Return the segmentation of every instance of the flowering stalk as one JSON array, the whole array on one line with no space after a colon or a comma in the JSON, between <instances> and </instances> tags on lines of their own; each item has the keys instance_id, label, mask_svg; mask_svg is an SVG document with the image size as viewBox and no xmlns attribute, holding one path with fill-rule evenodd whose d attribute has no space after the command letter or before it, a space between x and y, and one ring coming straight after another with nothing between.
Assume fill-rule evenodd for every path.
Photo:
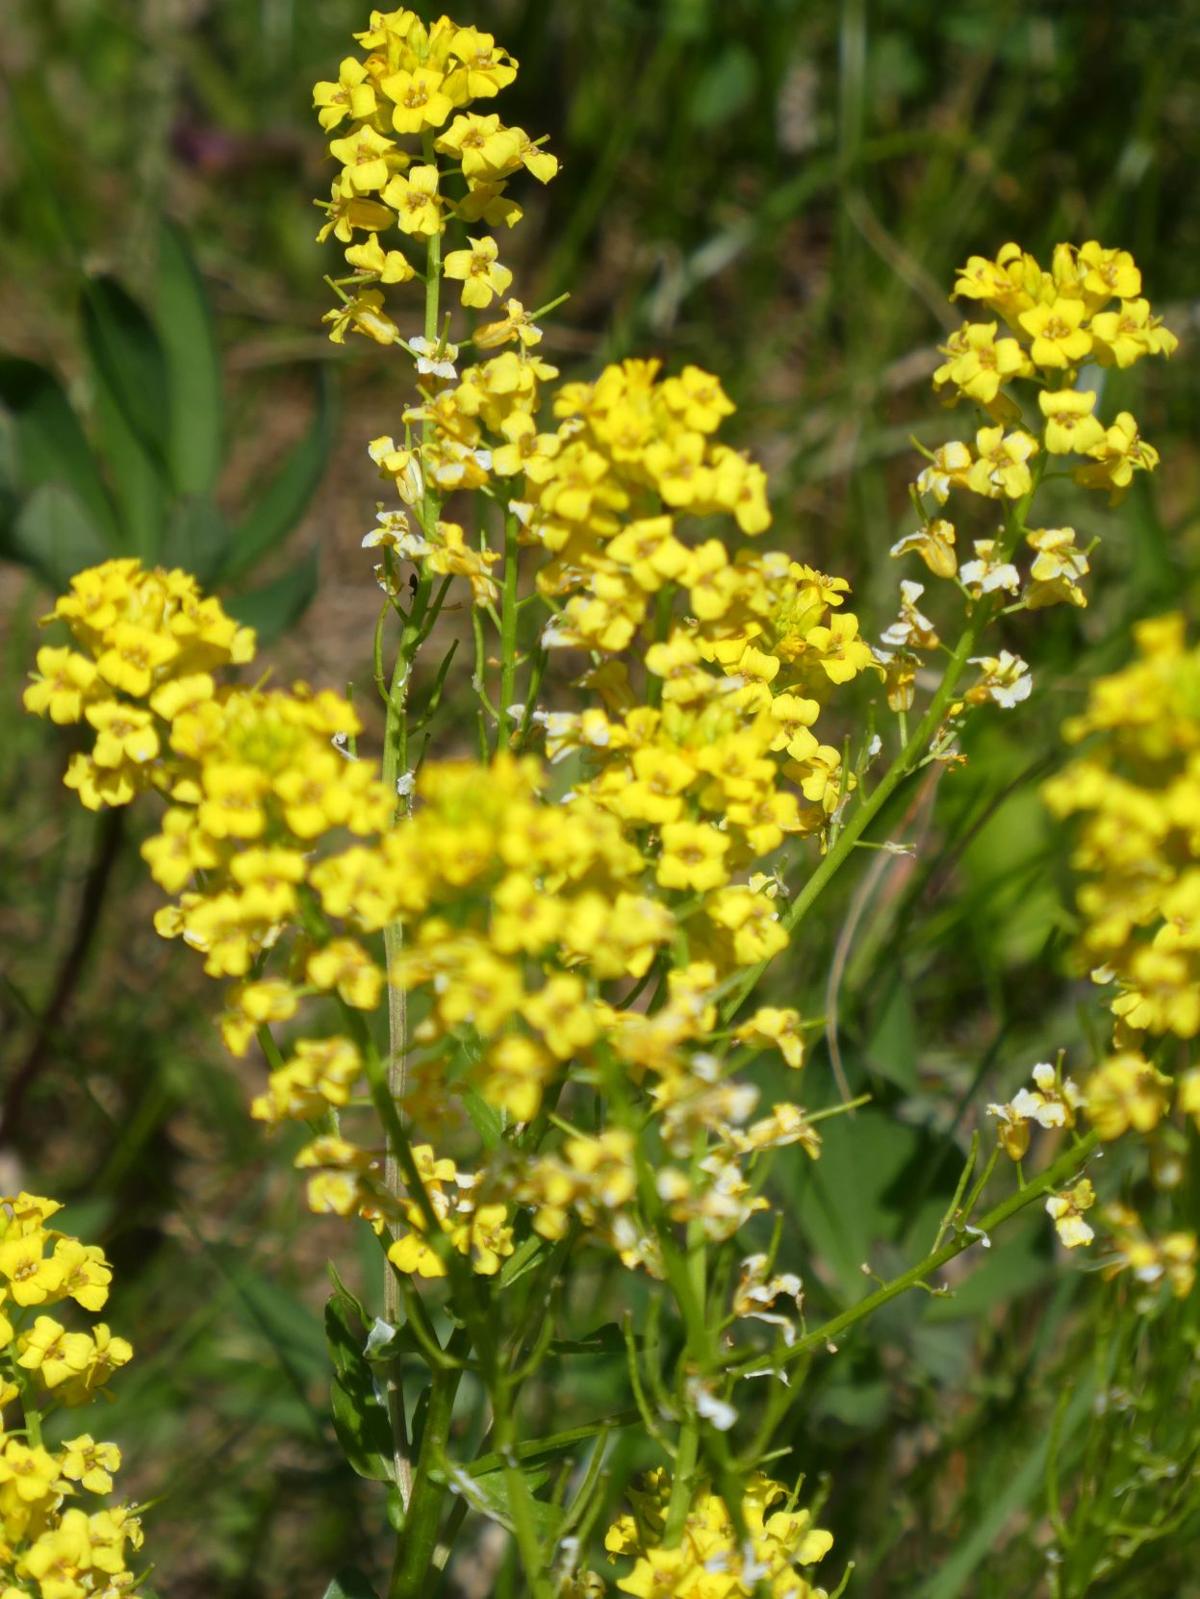
<instances>
[{"instance_id":1,"label":"flowering stalk","mask_svg":"<svg viewBox=\"0 0 1200 1599\"><path fill-rule=\"evenodd\" d=\"M581 1534L599 1513L609 1417L567 1436L600 1440L571 1504L538 1496L521 1403L556 1344L561 1299L585 1250L615 1261L652 1307L640 1344L626 1318L630 1398L665 1464L624 1487L630 1506L604 1537L620 1593L806 1599L833 1538L763 1466L791 1394L738 1386L749 1372L780 1373L964 1251L995 1160L968 1192L965 1174L943 1235L925 1260L812 1332L799 1331L804 1285L775 1258L793 1242L768 1185L773 1158L819 1159L822 1128L796 1095L758 1110L757 1058L779 1058L801 1084L807 1021L764 991L763 977L905 781L931 760L954 764L967 719L1020 705L1032 688L1024 661L984 640L1050 604L1084 605L1088 556L1071 529L1028 525L1048 458L1075 455L1079 486L1119 495L1158 459L1127 412L1103 425L1083 362L1120 366L1174 347L1140 295L1140 274L1124 251L1062 245L1047 270L1015 247L966 263L955 292L994 313L950 338L935 386L984 410L984 426L930 454L911 490L918 525L892 547L940 581L927 618L921 584L902 579L899 614L872 646L847 608L848 584L758 543L772 523L764 471L719 436L733 407L715 375L633 359L557 387L535 318L514 298L493 231L520 220L510 180L550 181L558 165L537 139L471 107L508 87L518 66L488 34L404 10L376 14L316 100L337 166L323 230L346 249L330 337L359 333L414 364L401 440L383 435L368 447L391 496L363 543L380 552L376 672L387 707L380 766L359 750L355 711L329 691L245 689L225 675L253 658L254 641L185 575L114 561L79 575L53 610L78 647L41 650L28 708L96 733L66 775L86 806L120 806L151 790L166 804L144 856L169 899L155 925L185 940L227 990L220 1030L235 1056L260 1040L270 1074L250 1110L269 1127L302 1121L312 1132L297 1158L312 1209L371 1226L388 1258L381 1350L393 1446L363 1472L394 1484L406 1511L392 1559L389 1599L422 1597L468 1513L505 1526L534 1599L589 1599L607 1590ZM1109 1131L1145 1122L1167 1091L1139 1065L1113 1062L1082 1092L1057 1064L993 1113L1004 1152L1021 1162L1035 1127L1071 1132L1086 1113L1093 1129L982 1218L990 1230L1042 1195L1067 1248L1089 1242L1090 1181L1058 1189ZM420 656L453 585L469 607L481 725L479 759L424 760L452 653L444 656L423 709L411 699ZM875 742L832 731L852 682L879 690L900 751L867 793ZM1118 939L1111 952L1130 982L1127 1025L1156 1025L1161 959ZM474 1461L451 1458L451 1419L460 1392L478 1403L490 1428ZM384 293L417 277L423 256L424 332L404 337ZM961 563L949 500L1003 522ZM941 657L940 626L958 635L911 734L918 667ZM515 703L524 619L541 612L522 706ZM421 1362L426 1394L408 1425L401 1378ZM441 278L460 285L460 306L442 323ZM396 658L384 671L384 623L400 618ZM503 551L488 548L483 529L503 515ZM1190 1016L1182 999L1165 1020L1184 1037Z\"/></svg>"}]
</instances>

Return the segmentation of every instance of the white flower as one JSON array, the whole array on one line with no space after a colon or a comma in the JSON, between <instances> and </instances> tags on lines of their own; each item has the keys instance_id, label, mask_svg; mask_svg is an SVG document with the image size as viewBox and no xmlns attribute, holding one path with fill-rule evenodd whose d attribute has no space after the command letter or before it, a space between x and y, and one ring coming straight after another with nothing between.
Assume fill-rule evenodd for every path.
<instances>
[{"instance_id":1,"label":"white flower","mask_svg":"<svg viewBox=\"0 0 1200 1599\"><path fill-rule=\"evenodd\" d=\"M417 370L419 374L429 375L453 381L457 375L454 363L459 353L458 345L438 341L429 341L423 336L416 336L406 341L410 350L417 355Z\"/></svg>"},{"instance_id":2,"label":"white flower","mask_svg":"<svg viewBox=\"0 0 1200 1599\"><path fill-rule=\"evenodd\" d=\"M694 1377L688 1380L687 1388L688 1396L699 1415L710 1422L713 1427L722 1432L730 1430L736 1421L737 1413L733 1406L719 1399L701 1379Z\"/></svg>"},{"instance_id":3,"label":"white flower","mask_svg":"<svg viewBox=\"0 0 1200 1599\"><path fill-rule=\"evenodd\" d=\"M1003 649L997 657L970 658L970 663L982 667L981 680L970 690L969 697L978 702L989 699L1001 707L1009 709L1029 697L1032 687L1032 678L1027 665L1022 659Z\"/></svg>"}]
</instances>

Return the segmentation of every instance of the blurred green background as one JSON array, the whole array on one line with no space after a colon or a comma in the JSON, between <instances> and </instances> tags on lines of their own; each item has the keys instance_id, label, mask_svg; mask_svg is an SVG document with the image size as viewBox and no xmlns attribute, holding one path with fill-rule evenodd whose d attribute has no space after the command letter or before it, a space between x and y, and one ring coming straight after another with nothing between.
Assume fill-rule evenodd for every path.
<instances>
[{"instance_id":1,"label":"blurred green background","mask_svg":"<svg viewBox=\"0 0 1200 1599\"><path fill-rule=\"evenodd\" d=\"M897 861L855 908L836 894L781 983L809 1016L835 1011L846 1071L883 1106L830 1138L828 1159L787 1195L812 1309L862 1293L861 1260L885 1272L909 1257L958 1172L932 1153L1014 1085L1053 1040L1086 1055L1095 1010L1068 974L1062 843L1042 816L1033 782L1058 758L1057 727L1095 672L1124 658L1131 618L1178 605L1195 614L1200 568L1200 296L1200 9L1194 1L1131 6L950 0L470 0L456 16L497 33L523 68L501 111L551 143L564 165L505 248L526 305L572 293L547 330L547 354L572 374L635 351L717 370L739 406L734 432L772 471L776 545L851 579L869 633L890 621L898 572L885 553L904 526L913 435L932 446L955 429L927 389L937 341L961 319L945 298L958 262L1014 238L1045 258L1056 240L1093 237L1134 251L1152 301L1182 339L1175 362L1142 365L1120 384L1164 464L1118 511L1064 496L1061 518L1104 540L1090 609L1042 613L1011 631L1044 687L1024 710L981 726L933 805L894 817L897 835L922 841L918 862ZM20 714L19 693L48 591L26 564L0 563L4 739L0 740L0 992L4 1092L0 1190L21 1184L70 1196L76 1223L104 1241L120 1272L112 1319L140 1349L108 1421L127 1449L131 1491L157 1498L149 1536L164 1594L259 1599L320 1591L337 1560L379 1538L379 1506L340 1462L327 1417L320 1309L326 1256L344 1249L345 1233L304 1216L294 1177L244 1113L261 1068L225 1059L211 1026L212 992L184 951L157 940L136 841L150 818L85 816L59 784L71 739ZM357 340L338 351L319 329L333 255L312 242L329 172L309 101L312 81L334 74L368 8L337 0L7 0L0 46L0 354L51 368L112 473L115 450L87 308L98 275L175 329L161 222L172 219L209 302L219 361L195 424L211 444L203 528L243 529L280 484L260 582L308 573L275 602L278 671L365 685L376 596L361 543L380 491L364 442L397 428L406 390L387 353ZM792 1430L796 1469L832 1470L838 1551L859 1558L858 1594L908 1594L954 1553L960 1567L935 1594L1040 1592L1032 1553L990 1572L983 1557L1035 1502L1054 1385L1027 1376L1035 1352L1075 1359L1065 1330L1079 1278L1051 1289L1051 1248L1036 1220L955 1301L912 1303L818 1375ZM507 1592L486 1541L455 1594ZM1112 1592L1183 1594L1190 1579L1163 1553L1152 1582ZM570 1379L569 1404L594 1411L618 1371ZM18 497L0 473L0 530L11 553ZM828 1096L829 1058L818 1046L807 1069L810 1100ZM964 1560L964 1535L983 1515L990 1533ZM605 1278L580 1324L604 1321ZM840 929L839 983L827 981Z\"/></svg>"}]
</instances>

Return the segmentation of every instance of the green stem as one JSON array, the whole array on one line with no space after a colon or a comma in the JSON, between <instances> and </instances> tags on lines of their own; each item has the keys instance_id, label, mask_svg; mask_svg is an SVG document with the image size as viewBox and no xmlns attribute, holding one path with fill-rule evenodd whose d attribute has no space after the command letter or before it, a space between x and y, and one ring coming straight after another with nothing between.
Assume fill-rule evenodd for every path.
<instances>
[{"instance_id":1,"label":"green stem","mask_svg":"<svg viewBox=\"0 0 1200 1599\"><path fill-rule=\"evenodd\" d=\"M494 1415L493 1436L502 1467L518 1550L530 1587L531 1599L553 1599L545 1576L543 1552L534 1521L533 1502L528 1483L519 1463L511 1386L505 1374L497 1372L491 1391Z\"/></svg>"},{"instance_id":2,"label":"green stem","mask_svg":"<svg viewBox=\"0 0 1200 1599\"><path fill-rule=\"evenodd\" d=\"M497 732L497 749L507 748L512 740L509 733L510 707L514 704L517 644L519 553L517 516L510 510L506 510L504 526L504 568L501 617L501 674L499 700L499 726Z\"/></svg>"},{"instance_id":3,"label":"green stem","mask_svg":"<svg viewBox=\"0 0 1200 1599\"><path fill-rule=\"evenodd\" d=\"M921 720L899 754L870 795L848 817L828 851L791 902L780 920L789 933L794 931L847 860L861 838L903 782L917 770L952 701L965 668L978 647L982 633L993 618L997 601L987 594L973 605L964 629L949 658L943 678ZM1041 477L1035 477L1033 488L1005 515L1005 533L997 559L1007 559L1024 531L1029 508ZM720 1010L723 1024L729 1021L757 984L770 962L765 960L741 973Z\"/></svg>"},{"instance_id":4,"label":"green stem","mask_svg":"<svg viewBox=\"0 0 1200 1599\"><path fill-rule=\"evenodd\" d=\"M382 761L382 779L394 803L397 822L408 814L408 798L398 796L397 781L407 769L409 688L415 655L423 636L421 628L428 608L432 578L423 574L399 642L388 691ZM393 1107L404 1098L407 1074L407 995L398 978L403 945L403 928L398 920L386 925L383 936L387 977L389 1038L386 1093ZM397 1373L388 1386L388 1405L398 1490L407 1512L415 1490L401 1387ZM435 232L428 241L425 292L425 338L431 342L437 339L441 273L441 236ZM401 1184L401 1154L386 1120L385 1186L390 1194L398 1194ZM400 1325L403 1296L395 1272L384 1271L384 1318L392 1325ZM426 486L422 510L426 534L436 518L436 503ZM426 160L432 156L431 139L426 139Z\"/></svg>"},{"instance_id":5,"label":"green stem","mask_svg":"<svg viewBox=\"0 0 1200 1599\"><path fill-rule=\"evenodd\" d=\"M403 1529L397 1536L393 1568L388 1590L388 1599L425 1599L437 1546L445 1488L444 1466L454 1405L462 1373L458 1366L432 1372L429 1403L412 1489ZM457 1330L445 1350L448 1355L460 1356L466 1354L470 1339L464 1328Z\"/></svg>"},{"instance_id":6,"label":"green stem","mask_svg":"<svg viewBox=\"0 0 1200 1599\"><path fill-rule=\"evenodd\" d=\"M978 1241L978 1232L990 1236L998 1227L1079 1170L1100 1143L1099 1134L1093 1130L1063 1153L1043 1172L984 1215L970 1233L964 1231L904 1273L801 1338L793 1345L779 1354L779 1364L787 1363L827 1344L904 1292L924 1283L925 1279ZM760 1355L749 1359L747 1366L762 1366Z\"/></svg>"},{"instance_id":7,"label":"green stem","mask_svg":"<svg viewBox=\"0 0 1200 1599\"><path fill-rule=\"evenodd\" d=\"M670 1548L677 1546L681 1539L684 1525L692 1496L699 1446L699 1422L694 1416L688 1415L683 1421L680 1431L672 1481L672 1488L663 1535L663 1547Z\"/></svg>"}]
</instances>

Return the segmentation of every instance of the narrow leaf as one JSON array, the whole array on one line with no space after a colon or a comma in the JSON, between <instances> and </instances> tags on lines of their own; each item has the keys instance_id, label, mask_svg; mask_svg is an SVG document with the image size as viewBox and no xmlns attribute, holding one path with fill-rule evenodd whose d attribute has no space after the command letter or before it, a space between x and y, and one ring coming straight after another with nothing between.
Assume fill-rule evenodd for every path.
<instances>
[{"instance_id":1,"label":"narrow leaf","mask_svg":"<svg viewBox=\"0 0 1200 1599\"><path fill-rule=\"evenodd\" d=\"M166 526L160 555L165 564L183 567L205 584L211 581L217 572L230 535L228 522L208 494L200 494L181 501L172 508Z\"/></svg>"},{"instance_id":2,"label":"narrow leaf","mask_svg":"<svg viewBox=\"0 0 1200 1599\"><path fill-rule=\"evenodd\" d=\"M226 608L236 620L254 628L261 644L269 643L283 633L307 608L317 589L318 569L317 554L313 551L282 576L260 587L228 598L225 602Z\"/></svg>"},{"instance_id":3,"label":"narrow leaf","mask_svg":"<svg viewBox=\"0 0 1200 1599\"><path fill-rule=\"evenodd\" d=\"M221 575L227 580L243 575L265 555L280 544L298 524L324 474L334 436L334 410L332 384L324 370L317 373L315 414L309 432L290 452L273 481L236 529Z\"/></svg>"},{"instance_id":4,"label":"narrow leaf","mask_svg":"<svg viewBox=\"0 0 1200 1599\"><path fill-rule=\"evenodd\" d=\"M79 421L59 381L49 371L31 362L15 359L0 360L0 404L8 414L12 429L12 488L20 495L48 483L66 485L106 541L116 544L117 530L113 508L96 462Z\"/></svg>"},{"instance_id":5,"label":"narrow leaf","mask_svg":"<svg viewBox=\"0 0 1200 1599\"><path fill-rule=\"evenodd\" d=\"M156 325L164 354L169 411L167 456L171 480L180 494L205 495L213 489L218 478L222 456L223 410L220 360L210 308L199 271L184 232L169 221L163 225L159 240L156 307Z\"/></svg>"},{"instance_id":6,"label":"narrow leaf","mask_svg":"<svg viewBox=\"0 0 1200 1599\"><path fill-rule=\"evenodd\" d=\"M32 492L16 512L3 545L11 557L30 567L51 587L60 589L66 586L71 576L83 568L103 560L111 554L90 517L70 489L62 485L44 482Z\"/></svg>"},{"instance_id":7,"label":"narrow leaf","mask_svg":"<svg viewBox=\"0 0 1200 1599\"><path fill-rule=\"evenodd\" d=\"M359 1569L343 1568L337 1572L325 1591L323 1599L377 1599L376 1590L366 1576Z\"/></svg>"},{"instance_id":8,"label":"narrow leaf","mask_svg":"<svg viewBox=\"0 0 1200 1599\"><path fill-rule=\"evenodd\" d=\"M98 388L107 394L135 438L159 468L165 467L170 432L169 391L164 351L149 317L120 284L108 277L99 277L86 284L83 301L83 332Z\"/></svg>"}]
</instances>

